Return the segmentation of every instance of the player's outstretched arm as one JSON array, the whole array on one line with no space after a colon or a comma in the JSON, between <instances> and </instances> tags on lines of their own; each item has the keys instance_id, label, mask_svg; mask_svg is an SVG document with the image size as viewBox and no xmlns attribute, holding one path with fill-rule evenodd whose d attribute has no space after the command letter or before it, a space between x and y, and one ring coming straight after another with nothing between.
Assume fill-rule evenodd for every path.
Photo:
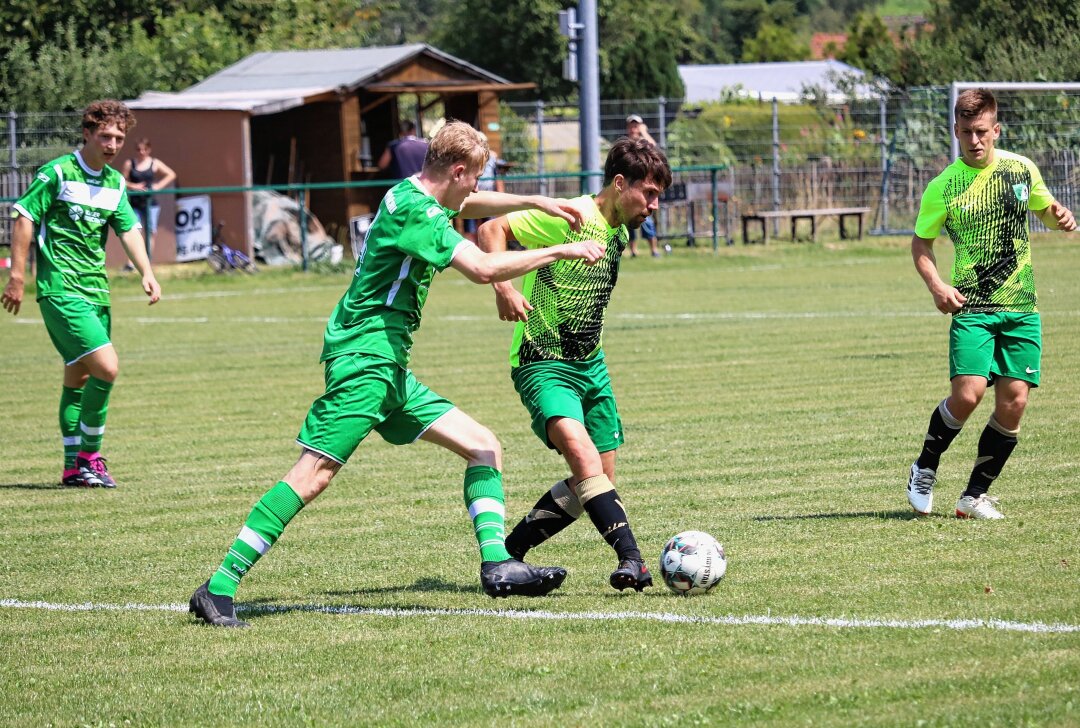
<instances>
[{"instance_id":1,"label":"player's outstretched arm","mask_svg":"<svg viewBox=\"0 0 1080 728\"><path fill-rule=\"evenodd\" d=\"M1070 210L1059 202L1055 200L1052 204L1043 210L1033 211L1042 223L1049 228L1069 232L1073 231L1077 229L1077 223L1073 214Z\"/></svg>"},{"instance_id":2,"label":"player's outstretched arm","mask_svg":"<svg viewBox=\"0 0 1080 728\"><path fill-rule=\"evenodd\" d=\"M602 259L606 249L604 245L596 241L588 240L523 251L508 251L496 253L486 253L473 245L466 246L455 256L451 265L475 283L488 284L500 281L507 281L560 260L570 260L579 259L591 266Z\"/></svg>"},{"instance_id":3,"label":"player's outstretched arm","mask_svg":"<svg viewBox=\"0 0 1080 728\"><path fill-rule=\"evenodd\" d=\"M527 321L529 312L534 308L525 297L508 281L500 281L492 284L496 297L497 310L501 321ZM489 220L479 227L477 235L477 244L485 253L498 253L506 251L508 241L513 235L507 218L503 216Z\"/></svg>"},{"instance_id":4,"label":"player's outstretched arm","mask_svg":"<svg viewBox=\"0 0 1080 728\"><path fill-rule=\"evenodd\" d=\"M966 299L956 288L944 282L937 271L936 258L932 250L933 240L922 238L916 235L912 237L911 248L913 261L916 269L932 296L937 309L945 314L954 313L961 309Z\"/></svg>"},{"instance_id":5,"label":"player's outstretched arm","mask_svg":"<svg viewBox=\"0 0 1080 728\"><path fill-rule=\"evenodd\" d=\"M152 305L161 299L161 288L154 274L145 250L142 230L138 228L131 228L120 235L121 243L129 259L142 277L142 286L145 293L150 299L148 304Z\"/></svg>"},{"instance_id":6,"label":"player's outstretched arm","mask_svg":"<svg viewBox=\"0 0 1080 728\"><path fill-rule=\"evenodd\" d=\"M13 226L11 248L11 260L10 277L0 298L3 308L15 316L19 313L25 290L25 273L29 248L33 235L33 221L20 214L14 221Z\"/></svg>"},{"instance_id":7,"label":"player's outstretched arm","mask_svg":"<svg viewBox=\"0 0 1080 728\"><path fill-rule=\"evenodd\" d=\"M535 209L566 221L574 231L578 231L584 220L584 213L572 205L570 201L538 195L520 195L491 191L477 191L469 195L461 210L461 217L471 219L501 216L518 210Z\"/></svg>"}]
</instances>

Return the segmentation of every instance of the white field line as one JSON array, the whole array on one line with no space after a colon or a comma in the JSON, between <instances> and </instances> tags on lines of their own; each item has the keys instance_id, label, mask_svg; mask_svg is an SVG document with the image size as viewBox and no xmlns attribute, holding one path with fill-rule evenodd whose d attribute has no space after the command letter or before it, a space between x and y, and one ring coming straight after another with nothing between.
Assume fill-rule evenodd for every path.
<instances>
[{"instance_id":1,"label":"white field line","mask_svg":"<svg viewBox=\"0 0 1080 728\"><path fill-rule=\"evenodd\" d=\"M412 617L483 617L528 620L587 621L610 621L633 620L667 623L730 626L754 625L800 627L806 626L840 629L934 629L963 630L986 629L998 631L1051 634L1080 632L1080 625L1059 623L1023 622L992 619L869 619L758 615L731 615L716 617L647 612L554 612L545 610L489 609L369 608L350 606L310 605L239 605L236 611L258 614L271 614L297 611L322 614L401 618ZM29 609L63 612L138 611L187 612L187 606L182 604L147 604L129 603L121 605L100 603L69 604L1 599L0 608Z\"/></svg>"},{"instance_id":2,"label":"white field line","mask_svg":"<svg viewBox=\"0 0 1080 728\"><path fill-rule=\"evenodd\" d=\"M922 310L883 312L853 311L774 312L749 311L741 312L637 313L617 313L608 317L608 321L667 321L671 322L716 321L787 320L894 318L918 318L941 317L937 312ZM297 317L275 316L222 316L156 317L144 316L127 319L143 325L162 324L276 324L310 323L325 324L329 319L325 316L303 316ZM486 322L495 320L493 315L452 315L431 315L430 320L469 322ZM1043 317L1080 317L1080 311L1042 311ZM13 323L43 325L43 319L19 317Z\"/></svg>"}]
</instances>

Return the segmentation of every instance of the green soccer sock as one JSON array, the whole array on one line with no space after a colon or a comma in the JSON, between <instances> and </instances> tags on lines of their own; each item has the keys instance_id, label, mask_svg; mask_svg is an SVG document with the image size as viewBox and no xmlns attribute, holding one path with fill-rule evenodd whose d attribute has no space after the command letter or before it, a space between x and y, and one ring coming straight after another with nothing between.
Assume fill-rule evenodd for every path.
<instances>
[{"instance_id":1,"label":"green soccer sock","mask_svg":"<svg viewBox=\"0 0 1080 728\"><path fill-rule=\"evenodd\" d=\"M501 473L495 468L488 466L473 466L466 469L464 484L464 499L474 526L475 533L480 549L482 561L502 561L512 558L505 547L504 518L504 498Z\"/></svg>"},{"instance_id":2,"label":"green soccer sock","mask_svg":"<svg viewBox=\"0 0 1080 728\"><path fill-rule=\"evenodd\" d=\"M80 452L89 453L95 453L100 451L104 432L109 399L113 383L90 376L84 388L79 423L81 434Z\"/></svg>"},{"instance_id":3,"label":"green soccer sock","mask_svg":"<svg viewBox=\"0 0 1080 728\"><path fill-rule=\"evenodd\" d=\"M209 581L208 590L211 594L234 597L242 578L279 538L285 527L304 506L303 501L287 483L280 481L255 504L239 534L219 567Z\"/></svg>"},{"instance_id":4,"label":"green soccer sock","mask_svg":"<svg viewBox=\"0 0 1080 728\"><path fill-rule=\"evenodd\" d=\"M74 469L76 456L79 451L81 442L79 423L83 393L83 388L72 388L63 386L59 408L59 421L63 447L64 459L64 470Z\"/></svg>"}]
</instances>

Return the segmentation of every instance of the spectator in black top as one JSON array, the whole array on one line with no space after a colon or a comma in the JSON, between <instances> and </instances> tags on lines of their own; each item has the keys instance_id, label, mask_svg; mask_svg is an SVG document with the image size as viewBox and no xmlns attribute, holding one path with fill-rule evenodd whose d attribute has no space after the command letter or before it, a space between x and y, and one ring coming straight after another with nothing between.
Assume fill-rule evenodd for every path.
<instances>
[{"instance_id":1,"label":"spectator in black top","mask_svg":"<svg viewBox=\"0 0 1080 728\"><path fill-rule=\"evenodd\" d=\"M145 137L137 141L135 158L124 161L121 171L125 178L128 192L141 192L164 189L175 181L176 173L162 161L153 157L150 140ZM160 210L158 196L134 194L130 196L130 202L142 225L148 261L153 259L154 244ZM129 262L125 269L133 270Z\"/></svg>"},{"instance_id":2,"label":"spectator in black top","mask_svg":"<svg viewBox=\"0 0 1080 728\"><path fill-rule=\"evenodd\" d=\"M411 121L403 120L400 125L401 132L399 138L393 141L387 146L379 160L377 165L380 170L387 171L390 178L397 180L417 174L421 171L428 146L426 141L416 138L416 125Z\"/></svg>"}]
</instances>

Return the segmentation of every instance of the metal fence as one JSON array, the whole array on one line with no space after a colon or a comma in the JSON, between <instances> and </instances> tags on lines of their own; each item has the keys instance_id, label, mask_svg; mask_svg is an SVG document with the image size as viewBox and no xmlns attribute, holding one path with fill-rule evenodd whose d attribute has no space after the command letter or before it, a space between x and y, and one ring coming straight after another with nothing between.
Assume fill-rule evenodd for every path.
<instances>
[{"instance_id":1,"label":"metal fence","mask_svg":"<svg viewBox=\"0 0 1080 728\"><path fill-rule=\"evenodd\" d=\"M732 95L725 101L697 105L669 99L618 100L601 102L601 135L607 144L624 133L628 114L639 114L680 173L675 176L685 197L664 202L657 227L661 237L692 242L701 237L734 240L735 221L746 213L773 210L839 207L870 207L872 232L910 232L925 185L950 162L949 87L935 87L834 104L810 90L802 104L777 104L770 99L746 100ZM998 146L1030 157L1037 163L1051 192L1072 209L1080 208L1080 91L1068 90L997 92L1003 132ZM511 164L507 190L565 196L580 193L580 129L577 107L536 102L502 104L502 156ZM0 154L0 199L16 197L24 188L37 166L75 147L79 141L79 113L25 114L7 112L6 154ZM8 204L0 203L0 246L6 236Z\"/></svg>"}]
</instances>

